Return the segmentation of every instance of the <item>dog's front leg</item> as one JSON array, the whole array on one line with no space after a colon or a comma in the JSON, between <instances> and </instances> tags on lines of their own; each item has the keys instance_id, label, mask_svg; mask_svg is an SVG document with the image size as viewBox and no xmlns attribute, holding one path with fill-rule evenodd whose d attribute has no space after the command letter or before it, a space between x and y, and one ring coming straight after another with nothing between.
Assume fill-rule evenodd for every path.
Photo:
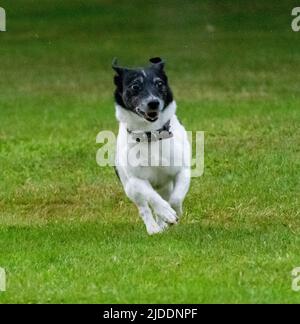
<instances>
[{"instance_id":1,"label":"dog's front leg","mask_svg":"<svg viewBox=\"0 0 300 324\"><path fill-rule=\"evenodd\" d=\"M178 217L182 215L182 207L184 199L189 189L190 183L190 169L188 168L183 168L177 175L174 182L174 188L169 200L170 205L174 208L177 213Z\"/></svg>"},{"instance_id":2,"label":"dog's front leg","mask_svg":"<svg viewBox=\"0 0 300 324\"><path fill-rule=\"evenodd\" d=\"M151 235L162 232L163 230L157 223L154 219L150 208L147 202L142 203L138 204L137 205L138 209L141 217L144 222L147 231L149 235Z\"/></svg>"},{"instance_id":3,"label":"dog's front leg","mask_svg":"<svg viewBox=\"0 0 300 324\"><path fill-rule=\"evenodd\" d=\"M152 234L160 232L164 230L164 228L160 227L154 219L151 210L149 206L150 205L157 216L161 218L168 223L176 223L177 221L176 213L171 207L168 202L163 199L152 187L148 181L137 178L130 178L125 186L125 190L127 195L137 206L139 210L141 216L146 226L148 233Z\"/></svg>"}]
</instances>

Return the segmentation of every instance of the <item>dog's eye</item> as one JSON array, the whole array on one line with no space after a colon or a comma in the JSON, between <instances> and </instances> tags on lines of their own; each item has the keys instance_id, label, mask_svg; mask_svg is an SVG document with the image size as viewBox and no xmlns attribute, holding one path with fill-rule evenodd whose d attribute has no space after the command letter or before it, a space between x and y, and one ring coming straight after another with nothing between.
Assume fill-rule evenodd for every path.
<instances>
[{"instance_id":1,"label":"dog's eye","mask_svg":"<svg viewBox=\"0 0 300 324\"><path fill-rule=\"evenodd\" d=\"M133 83L130 87L131 90L135 91L139 91L140 89L140 85L136 83L134 85Z\"/></svg>"},{"instance_id":2,"label":"dog's eye","mask_svg":"<svg viewBox=\"0 0 300 324\"><path fill-rule=\"evenodd\" d=\"M163 82L159 80L158 82L157 80L155 84L157 88L161 88L164 84Z\"/></svg>"}]
</instances>

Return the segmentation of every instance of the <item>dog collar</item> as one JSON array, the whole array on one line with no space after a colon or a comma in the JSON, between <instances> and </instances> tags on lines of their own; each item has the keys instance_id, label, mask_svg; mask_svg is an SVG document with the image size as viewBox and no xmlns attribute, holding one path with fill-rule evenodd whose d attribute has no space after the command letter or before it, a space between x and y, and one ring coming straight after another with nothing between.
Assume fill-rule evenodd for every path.
<instances>
[{"instance_id":1,"label":"dog collar","mask_svg":"<svg viewBox=\"0 0 300 324\"><path fill-rule=\"evenodd\" d=\"M167 139L173 137L173 133L170 130L170 120L169 120L159 129L154 131L144 132L138 132L132 131L127 129L127 131L132 137L136 142L152 142L159 141L165 139Z\"/></svg>"}]
</instances>

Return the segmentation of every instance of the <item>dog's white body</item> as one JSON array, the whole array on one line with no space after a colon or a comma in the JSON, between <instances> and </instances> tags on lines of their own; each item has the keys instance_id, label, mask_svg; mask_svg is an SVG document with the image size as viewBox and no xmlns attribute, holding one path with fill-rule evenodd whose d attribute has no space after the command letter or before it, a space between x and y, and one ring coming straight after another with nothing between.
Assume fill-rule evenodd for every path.
<instances>
[{"instance_id":1,"label":"dog's white body","mask_svg":"<svg viewBox=\"0 0 300 324\"><path fill-rule=\"evenodd\" d=\"M119 122L119 132L117 141L116 160L116 164L118 173L127 195L137 206L140 214L145 224L148 233L152 234L161 232L167 228L168 224L174 224L182 213L182 207L183 201L188 191L190 183L190 165L191 151L186 131L180 123L175 115L176 109L176 104L174 100L167 108L162 111L158 120L151 123L143 119L134 113L116 105L116 116ZM139 143L139 148L140 156L137 164L131 165L128 161L128 157L130 150L138 144L132 141L128 141L128 131L151 132L161 128L170 120L170 130L174 136L158 141ZM149 165L149 154L151 154L151 165ZM173 160L182 162L175 164Z\"/></svg>"}]
</instances>

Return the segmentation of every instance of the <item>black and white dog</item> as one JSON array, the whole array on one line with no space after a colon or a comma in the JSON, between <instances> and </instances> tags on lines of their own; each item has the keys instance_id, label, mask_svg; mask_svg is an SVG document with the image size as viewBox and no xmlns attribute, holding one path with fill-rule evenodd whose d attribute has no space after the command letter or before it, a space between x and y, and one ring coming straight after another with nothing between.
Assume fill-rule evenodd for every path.
<instances>
[{"instance_id":1,"label":"black and white dog","mask_svg":"<svg viewBox=\"0 0 300 324\"><path fill-rule=\"evenodd\" d=\"M117 142L116 157L116 169L128 197L137 205L140 215L144 222L148 233L153 234L164 231L170 224L175 224L182 213L182 205L190 184L190 146L185 129L178 120L175 114L176 106L164 69L164 62L159 58L152 58L148 67L131 69L118 66L116 60L113 63L113 68L116 72L114 79L116 87L115 94L116 116L120 124ZM134 163L127 162L130 156L139 157Z\"/></svg>"}]
</instances>

